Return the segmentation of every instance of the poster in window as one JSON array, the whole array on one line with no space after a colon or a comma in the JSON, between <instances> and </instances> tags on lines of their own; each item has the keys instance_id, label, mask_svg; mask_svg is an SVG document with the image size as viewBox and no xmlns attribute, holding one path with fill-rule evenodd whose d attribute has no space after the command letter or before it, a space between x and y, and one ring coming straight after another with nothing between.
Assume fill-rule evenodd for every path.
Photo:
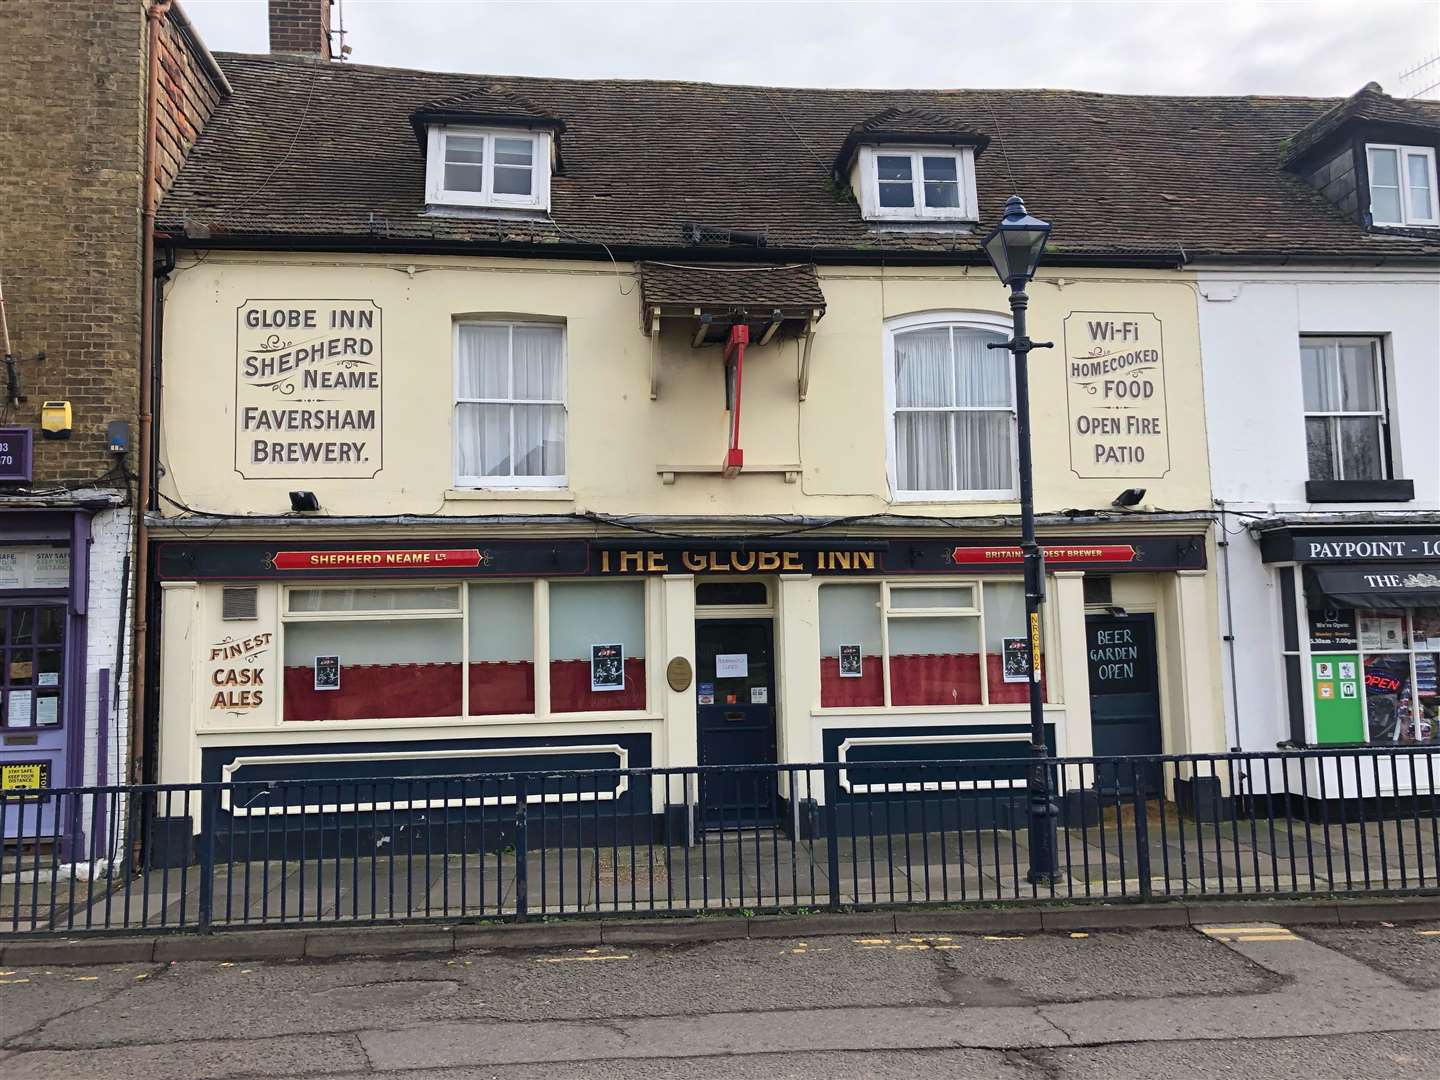
<instances>
[{"instance_id":1,"label":"poster in window","mask_svg":"<svg viewBox=\"0 0 1440 1080\"><path fill-rule=\"evenodd\" d=\"M1440 650L1440 609L1416 609L1412 614L1413 634L1413 645L1418 650L1428 649Z\"/></svg>"},{"instance_id":2,"label":"poster in window","mask_svg":"<svg viewBox=\"0 0 1440 1080\"><path fill-rule=\"evenodd\" d=\"M338 655L315 656L314 667L314 677L313 688L317 691L338 691L340 687L340 661Z\"/></svg>"},{"instance_id":3,"label":"poster in window","mask_svg":"<svg viewBox=\"0 0 1440 1080\"><path fill-rule=\"evenodd\" d=\"M843 678L863 678L863 662L861 644L840 644L839 649L839 676Z\"/></svg>"},{"instance_id":4,"label":"poster in window","mask_svg":"<svg viewBox=\"0 0 1440 1080\"><path fill-rule=\"evenodd\" d=\"M12 688L9 692L6 719L7 725L11 727L32 727L32 691Z\"/></svg>"},{"instance_id":5,"label":"poster in window","mask_svg":"<svg viewBox=\"0 0 1440 1080\"><path fill-rule=\"evenodd\" d=\"M36 708L36 722L38 726L54 726L59 724L59 699L57 695L49 694L37 697L35 702Z\"/></svg>"},{"instance_id":6,"label":"poster in window","mask_svg":"<svg viewBox=\"0 0 1440 1080\"><path fill-rule=\"evenodd\" d=\"M1028 682L1030 678L1030 648L1028 639L1024 637L1005 637L1003 641L1003 682L1008 683L1021 683Z\"/></svg>"},{"instance_id":7,"label":"poster in window","mask_svg":"<svg viewBox=\"0 0 1440 1080\"><path fill-rule=\"evenodd\" d=\"M1309 609L1310 648L1312 652L1353 651L1357 646L1354 609L1329 607Z\"/></svg>"},{"instance_id":8,"label":"poster in window","mask_svg":"<svg viewBox=\"0 0 1440 1080\"><path fill-rule=\"evenodd\" d=\"M623 644L591 644L591 692L622 691L625 686Z\"/></svg>"},{"instance_id":9,"label":"poster in window","mask_svg":"<svg viewBox=\"0 0 1440 1080\"><path fill-rule=\"evenodd\" d=\"M715 660L716 668L715 672L717 679L724 678L748 678L748 654L717 654Z\"/></svg>"},{"instance_id":10,"label":"poster in window","mask_svg":"<svg viewBox=\"0 0 1440 1080\"><path fill-rule=\"evenodd\" d=\"M1367 650L1380 650L1399 649L1404 647L1403 634L1403 620L1401 616L1376 613L1366 613L1359 618L1359 634L1361 648Z\"/></svg>"}]
</instances>

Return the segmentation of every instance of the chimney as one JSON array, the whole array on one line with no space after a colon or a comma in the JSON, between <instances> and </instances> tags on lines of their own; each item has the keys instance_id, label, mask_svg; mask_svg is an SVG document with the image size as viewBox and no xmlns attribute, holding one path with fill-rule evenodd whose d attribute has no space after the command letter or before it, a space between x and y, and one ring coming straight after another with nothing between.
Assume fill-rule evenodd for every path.
<instances>
[{"instance_id":1,"label":"chimney","mask_svg":"<svg viewBox=\"0 0 1440 1080\"><path fill-rule=\"evenodd\" d=\"M329 60L333 58L330 41L330 11L333 0L268 0L269 51L273 54L301 55Z\"/></svg>"}]
</instances>

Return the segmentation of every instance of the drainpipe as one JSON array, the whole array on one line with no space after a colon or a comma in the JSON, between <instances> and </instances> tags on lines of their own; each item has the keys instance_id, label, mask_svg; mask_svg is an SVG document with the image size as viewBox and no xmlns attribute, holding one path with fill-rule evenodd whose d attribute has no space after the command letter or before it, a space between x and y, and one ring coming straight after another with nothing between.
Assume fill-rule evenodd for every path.
<instances>
[{"instance_id":1,"label":"drainpipe","mask_svg":"<svg viewBox=\"0 0 1440 1080\"><path fill-rule=\"evenodd\" d=\"M1218 520L1220 534L1217 544L1221 552L1223 589L1226 625L1223 640L1227 649L1231 696L1231 712L1234 726L1231 741L1231 750L1237 752L1241 750L1241 742L1235 628L1232 595L1229 534L1226 525L1226 504L1224 500L1214 500L1219 511Z\"/></svg>"},{"instance_id":2,"label":"drainpipe","mask_svg":"<svg viewBox=\"0 0 1440 1080\"><path fill-rule=\"evenodd\" d=\"M147 690L146 642L148 633L149 583L149 532L144 518L152 503L153 445L152 423L155 284L154 259L154 237L158 191L156 177L160 32L173 0L154 0L147 6L147 78L145 102L146 127L142 182L142 255L138 464L137 495L132 512L136 515L135 634L132 670L133 674L129 732L130 773L132 781L140 781L140 764L145 753L143 720Z\"/></svg>"}]
</instances>

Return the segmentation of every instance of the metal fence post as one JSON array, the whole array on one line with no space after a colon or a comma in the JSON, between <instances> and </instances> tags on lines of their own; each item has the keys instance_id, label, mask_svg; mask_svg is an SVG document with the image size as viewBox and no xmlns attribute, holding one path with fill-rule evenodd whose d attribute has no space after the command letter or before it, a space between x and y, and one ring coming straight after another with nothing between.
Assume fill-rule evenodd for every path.
<instances>
[{"instance_id":1,"label":"metal fence post","mask_svg":"<svg viewBox=\"0 0 1440 1080\"><path fill-rule=\"evenodd\" d=\"M1136 864L1139 877L1139 889L1142 900L1152 900L1151 865L1148 829L1148 794L1146 788L1146 773L1140 763L1132 761L1132 799L1135 818Z\"/></svg>"},{"instance_id":2,"label":"metal fence post","mask_svg":"<svg viewBox=\"0 0 1440 1080\"><path fill-rule=\"evenodd\" d=\"M515 822L515 876L516 914L517 920L525 920L528 914L528 876L527 825L528 803L528 778L523 775L517 779Z\"/></svg>"},{"instance_id":3,"label":"metal fence post","mask_svg":"<svg viewBox=\"0 0 1440 1080\"><path fill-rule=\"evenodd\" d=\"M827 874L829 889L829 909L838 910L841 905L837 806L839 791L837 767L824 769L824 778L823 785L825 804L824 815L826 839Z\"/></svg>"},{"instance_id":4,"label":"metal fence post","mask_svg":"<svg viewBox=\"0 0 1440 1080\"><path fill-rule=\"evenodd\" d=\"M199 891L199 931L207 934L212 928L214 901L215 847L215 835L217 828L218 804L218 786L207 786L203 790L200 802L201 824L200 874Z\"/></svg>"}]
</instances>

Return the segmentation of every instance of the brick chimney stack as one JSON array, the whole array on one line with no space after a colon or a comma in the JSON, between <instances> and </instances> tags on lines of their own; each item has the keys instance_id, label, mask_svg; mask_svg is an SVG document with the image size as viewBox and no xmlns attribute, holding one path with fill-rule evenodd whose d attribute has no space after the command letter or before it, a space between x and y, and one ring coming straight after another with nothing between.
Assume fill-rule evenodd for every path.
<instances>
[{"instance_id":1,"label":"brick chimney stack","mask_svg":"<svg viewBox=\"0 0 1440 1080\"><path fill-rule=\"evenodd\" d=\"M269 52L274 53L304 55L328 60L332 59L330 32L330 11L333 0L268 0Z\"/></svg>"}]
</instances>

